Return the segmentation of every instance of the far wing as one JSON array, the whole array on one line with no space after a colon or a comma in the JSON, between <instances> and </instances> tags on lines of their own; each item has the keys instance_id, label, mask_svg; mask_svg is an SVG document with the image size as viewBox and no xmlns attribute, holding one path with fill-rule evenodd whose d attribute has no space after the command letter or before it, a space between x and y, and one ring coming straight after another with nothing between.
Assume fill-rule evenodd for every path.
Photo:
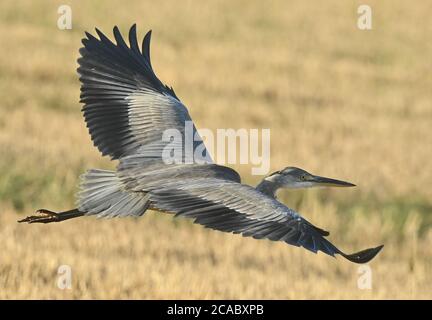
<instances>
[{"instance_id":1,"label":"far wing","mask_svg":"<svg viewBox=\"0 0 432 320\"><path fill-rule=\"evenodd\" d=\"M115 45L103 33L96 29L99 39L86 32L87 38L82 40L84 47L80 49L81 56L78 60L81 85L81 100L84 104L83 111L86 123L95 146L105 155L109 155L112 159L116 159L137 153L160 158L162 151L168 142L162 140L162 134L168 129L177 130L185 142L185 121L191 125L191 136L201 140L192 122L187 109L178 98L172 89L164 85L156 76L151 65L149 51L151 32L148 32L143 41L142 50L138 47L135 24L129 31L129 47L125 42L117 27L114 28ZM210 156L206 153L206 149L202 146L203 159L211 162ZM200 145L200 141L193 141L193 152ZM173 146L182 150L186 150L181 143ZM186 160L183 153L181 160Z\"/></svg>"}]
</instances>

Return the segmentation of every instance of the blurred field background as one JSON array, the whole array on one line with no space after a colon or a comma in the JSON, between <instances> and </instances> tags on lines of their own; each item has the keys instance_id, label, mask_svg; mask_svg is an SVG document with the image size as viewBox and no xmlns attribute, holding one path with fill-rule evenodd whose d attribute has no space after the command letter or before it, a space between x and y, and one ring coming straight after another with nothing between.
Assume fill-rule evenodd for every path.
<instances>
[{"instance_id":1,"label":"blurred field background","mask_svg":"<svg viewBox=\"0 0 432 320\"><path fill-rule=\"evenodd\" d=\"M404 1L330 1L320 4L302 1L180 1L94 1L7 1L0 2L0 93L0 298L231 298L389 299L432 298L432 166L432 51L430 14L432 7L430 1L419 1L414 4ZM371 291L357 289L358 265L271 241L260 241L207 230L188 221L150 212L140 219L99 220L86 218L48 225L21 225L15 221L41 207L59 210L72 208L79 175L89 168L114 168L115 164L101 157L92 144L80 112L78 76L76 72L78 52L84 32L99 28L112 38L112 27L117 24L124 34L134 22L138 25L139 38L153 28L152 63L159 78L174 88L189 110L199 128L271 128L271 169L276 170L293 164L311 172L355 182L359 187L351 189L331 189L285 192L282 199L318 226L331 231L330 240L348 252L384 243L386 247L371 264L373 279ZM357 6L364 3L371 4L373 12L373 31L357 30ZM73 30L60 31L57 27L57 7L69 3L73 12ZM57 289L57 267L65 264L72 267L72 290ZM250 166L234 166L248 183L256 183L259 177L250 176Z\"/></svg>"}]
</instances>

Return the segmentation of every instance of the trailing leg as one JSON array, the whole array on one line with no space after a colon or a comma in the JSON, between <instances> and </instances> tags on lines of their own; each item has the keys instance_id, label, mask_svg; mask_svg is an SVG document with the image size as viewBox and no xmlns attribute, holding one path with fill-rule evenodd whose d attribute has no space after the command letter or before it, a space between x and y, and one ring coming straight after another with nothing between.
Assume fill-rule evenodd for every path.
<instances>
[{"instance_id":1,"label":"trailing leg","mask_svg":"<svg viewBox=\"0 0 432 320\"><path fill-rule=\"evenodd\" d=\"M44 209L40 209L36 211L36 215L30 216L18 221L20 223L24 222L31 223L46 223L59 222L70 219L83 216L85 213L78 210L79 209L74 209L62 212L55 212L48 210Z\"/></svg>"}]
</instances>

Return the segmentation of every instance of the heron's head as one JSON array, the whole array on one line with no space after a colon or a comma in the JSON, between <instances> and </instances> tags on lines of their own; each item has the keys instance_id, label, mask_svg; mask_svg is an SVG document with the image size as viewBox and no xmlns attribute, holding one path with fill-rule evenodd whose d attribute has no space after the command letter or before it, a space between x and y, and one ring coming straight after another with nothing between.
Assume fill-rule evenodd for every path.
<instances>
[{"instance_id":1,"label":"heron's head","mask_svg":"<svg viewBox=\"0 0 432 320\"><path fill-rule=\"evenodd\" d=\"M299 188L322 187L326 186L341 187L352 187L356 185L348 182L325 177L313 175L302 169L295 167L286 167L285 169L274 172L264 179L271 182L273 182L281 187L290 188Z\"/></svg>"}]
</instances>

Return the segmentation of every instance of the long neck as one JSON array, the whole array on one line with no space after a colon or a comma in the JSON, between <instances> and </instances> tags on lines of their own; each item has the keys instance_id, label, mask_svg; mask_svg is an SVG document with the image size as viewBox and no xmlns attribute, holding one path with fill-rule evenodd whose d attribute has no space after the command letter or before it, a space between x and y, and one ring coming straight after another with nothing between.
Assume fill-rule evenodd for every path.
<instances>
[{"instance_id":1,"label":"long neck","mask_svg":"<svg viewBox=\"0 0 432 320\"><path fill-rule=\"evenodd\" d=\"M263 193L272 198L276 199L276 193L280 186L279 184L273 181L269 181L269 180L264 179L256 186L256 190L257 190Z\"/></svg>"}]
</instances>

